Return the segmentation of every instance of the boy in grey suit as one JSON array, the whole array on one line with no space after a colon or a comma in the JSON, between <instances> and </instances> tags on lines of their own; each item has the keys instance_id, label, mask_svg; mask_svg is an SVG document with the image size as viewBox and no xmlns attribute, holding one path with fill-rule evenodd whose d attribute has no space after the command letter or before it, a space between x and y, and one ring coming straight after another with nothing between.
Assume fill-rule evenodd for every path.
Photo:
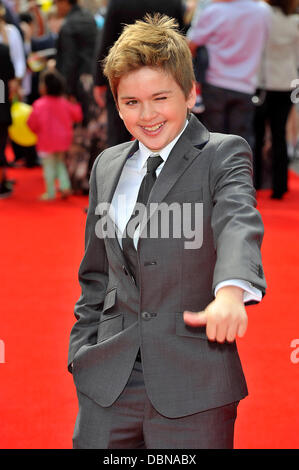
<instances>
[{"instance_id":1,"label":"boy in grey suit","mask_svg":"<svg viewBox=\"0 0 299 470\"><path fill-rule=\"evenodd\" d=\"M238 402L247 395L247 388L236 346L236 336L244 336L247 326L247 316L244 304L258 302L264 294L266 286L262 267L260 250L263 234L263 224L256 208L255 193L252 183L251 151L245 140L236 136L209 133L190 112L195 102L195 83L191 56L187 43L170 18L156 15L126 27L106 58L104 68L121 117L135 140L105 150L95 161L90 180L90 197L86 228L85 254L79 269L79 277L82 293L75 307L76 324L72 328L69 351L69 368L72 372L78 395L79 409L73 437L74 448L145 448L150 449L232 448L234 428Z\"/></svg>"}]
</instances>

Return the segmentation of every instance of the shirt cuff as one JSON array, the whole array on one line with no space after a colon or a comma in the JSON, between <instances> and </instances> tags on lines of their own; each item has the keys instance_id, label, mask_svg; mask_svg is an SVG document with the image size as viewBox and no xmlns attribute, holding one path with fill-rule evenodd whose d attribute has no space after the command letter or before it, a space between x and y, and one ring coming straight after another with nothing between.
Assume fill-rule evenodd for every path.
<instances>
[{"instance_id":1,"label":"shirt cuff","mask_svg":"<svg viewBox=\"0 0 299 470\"><path fill-rule=\"evenodd\" d=\"M236 279L230 279L232 280L223 281L216 285L214 295L216 296L218 290L223 287L226 286L234 286L242 288L244 290L243 301L245 303L251 301L253 301L260 302L262 298L262 292L258 289L252 286L250 282L242 280Z\"/></svg>"}]
</instances>

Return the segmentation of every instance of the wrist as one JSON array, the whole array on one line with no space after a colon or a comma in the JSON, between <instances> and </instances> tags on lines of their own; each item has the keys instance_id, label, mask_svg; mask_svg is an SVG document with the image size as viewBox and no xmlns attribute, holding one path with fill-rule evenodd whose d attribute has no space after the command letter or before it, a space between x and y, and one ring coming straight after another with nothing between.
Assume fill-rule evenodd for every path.
<instances>
[{"instance_id":1,"label":"wrist","mask_svg":"<svg viewBox=\"0 0 299 470\"><path fill-rule=\"evenodd\" d=\"M216 298L218 299L222 299L224 298L228 300L231 299L235 301L238 301L243 303L244 294L244 290L241 288L237 286L223 286L217 291Z\"/></svg>"}]
</instances>

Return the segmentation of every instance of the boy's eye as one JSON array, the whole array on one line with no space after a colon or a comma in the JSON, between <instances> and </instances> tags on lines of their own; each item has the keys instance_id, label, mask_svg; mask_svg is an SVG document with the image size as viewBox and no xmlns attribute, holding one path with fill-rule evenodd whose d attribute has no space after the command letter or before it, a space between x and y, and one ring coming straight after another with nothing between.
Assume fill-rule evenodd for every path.
<instances>
[{"instance_id":1,"label":"boy's eye","mask_svg":"<svg viewBox=\"0 0 299 470\"><path fill-rule=\"evenodd\" d=\"M157 97L156 100L165 100L168 98L165 96L160 96L162 97Z\"/></svg>"},{"instance_id":2,"label":"boy's eye","mask_svg":"<svg viewBox=\"0 0 299 470\"><path fill-rule=\"evenodd\" d=\"M131 106L137 103L137 100L130 100L125 103L125 104L129 106Z\"/></svg>"}]
</instances>

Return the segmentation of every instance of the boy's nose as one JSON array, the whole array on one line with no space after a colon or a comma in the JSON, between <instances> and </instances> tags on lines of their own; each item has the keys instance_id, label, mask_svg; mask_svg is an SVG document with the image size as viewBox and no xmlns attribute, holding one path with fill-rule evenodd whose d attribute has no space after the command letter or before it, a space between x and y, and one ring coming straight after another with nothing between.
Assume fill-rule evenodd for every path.
<instances>
[{"instance_id":1,"label":"boy's nose","mask_svg":"<svg viewBox=\"0 0 299 470\"><path fill-rule=\"evenodd\" d=\"M156 112L154 106L151 104L143 104L141 111L141 118L146 121L150 121L154 116L155 118Z\"/></svg>"}]
</instances>

